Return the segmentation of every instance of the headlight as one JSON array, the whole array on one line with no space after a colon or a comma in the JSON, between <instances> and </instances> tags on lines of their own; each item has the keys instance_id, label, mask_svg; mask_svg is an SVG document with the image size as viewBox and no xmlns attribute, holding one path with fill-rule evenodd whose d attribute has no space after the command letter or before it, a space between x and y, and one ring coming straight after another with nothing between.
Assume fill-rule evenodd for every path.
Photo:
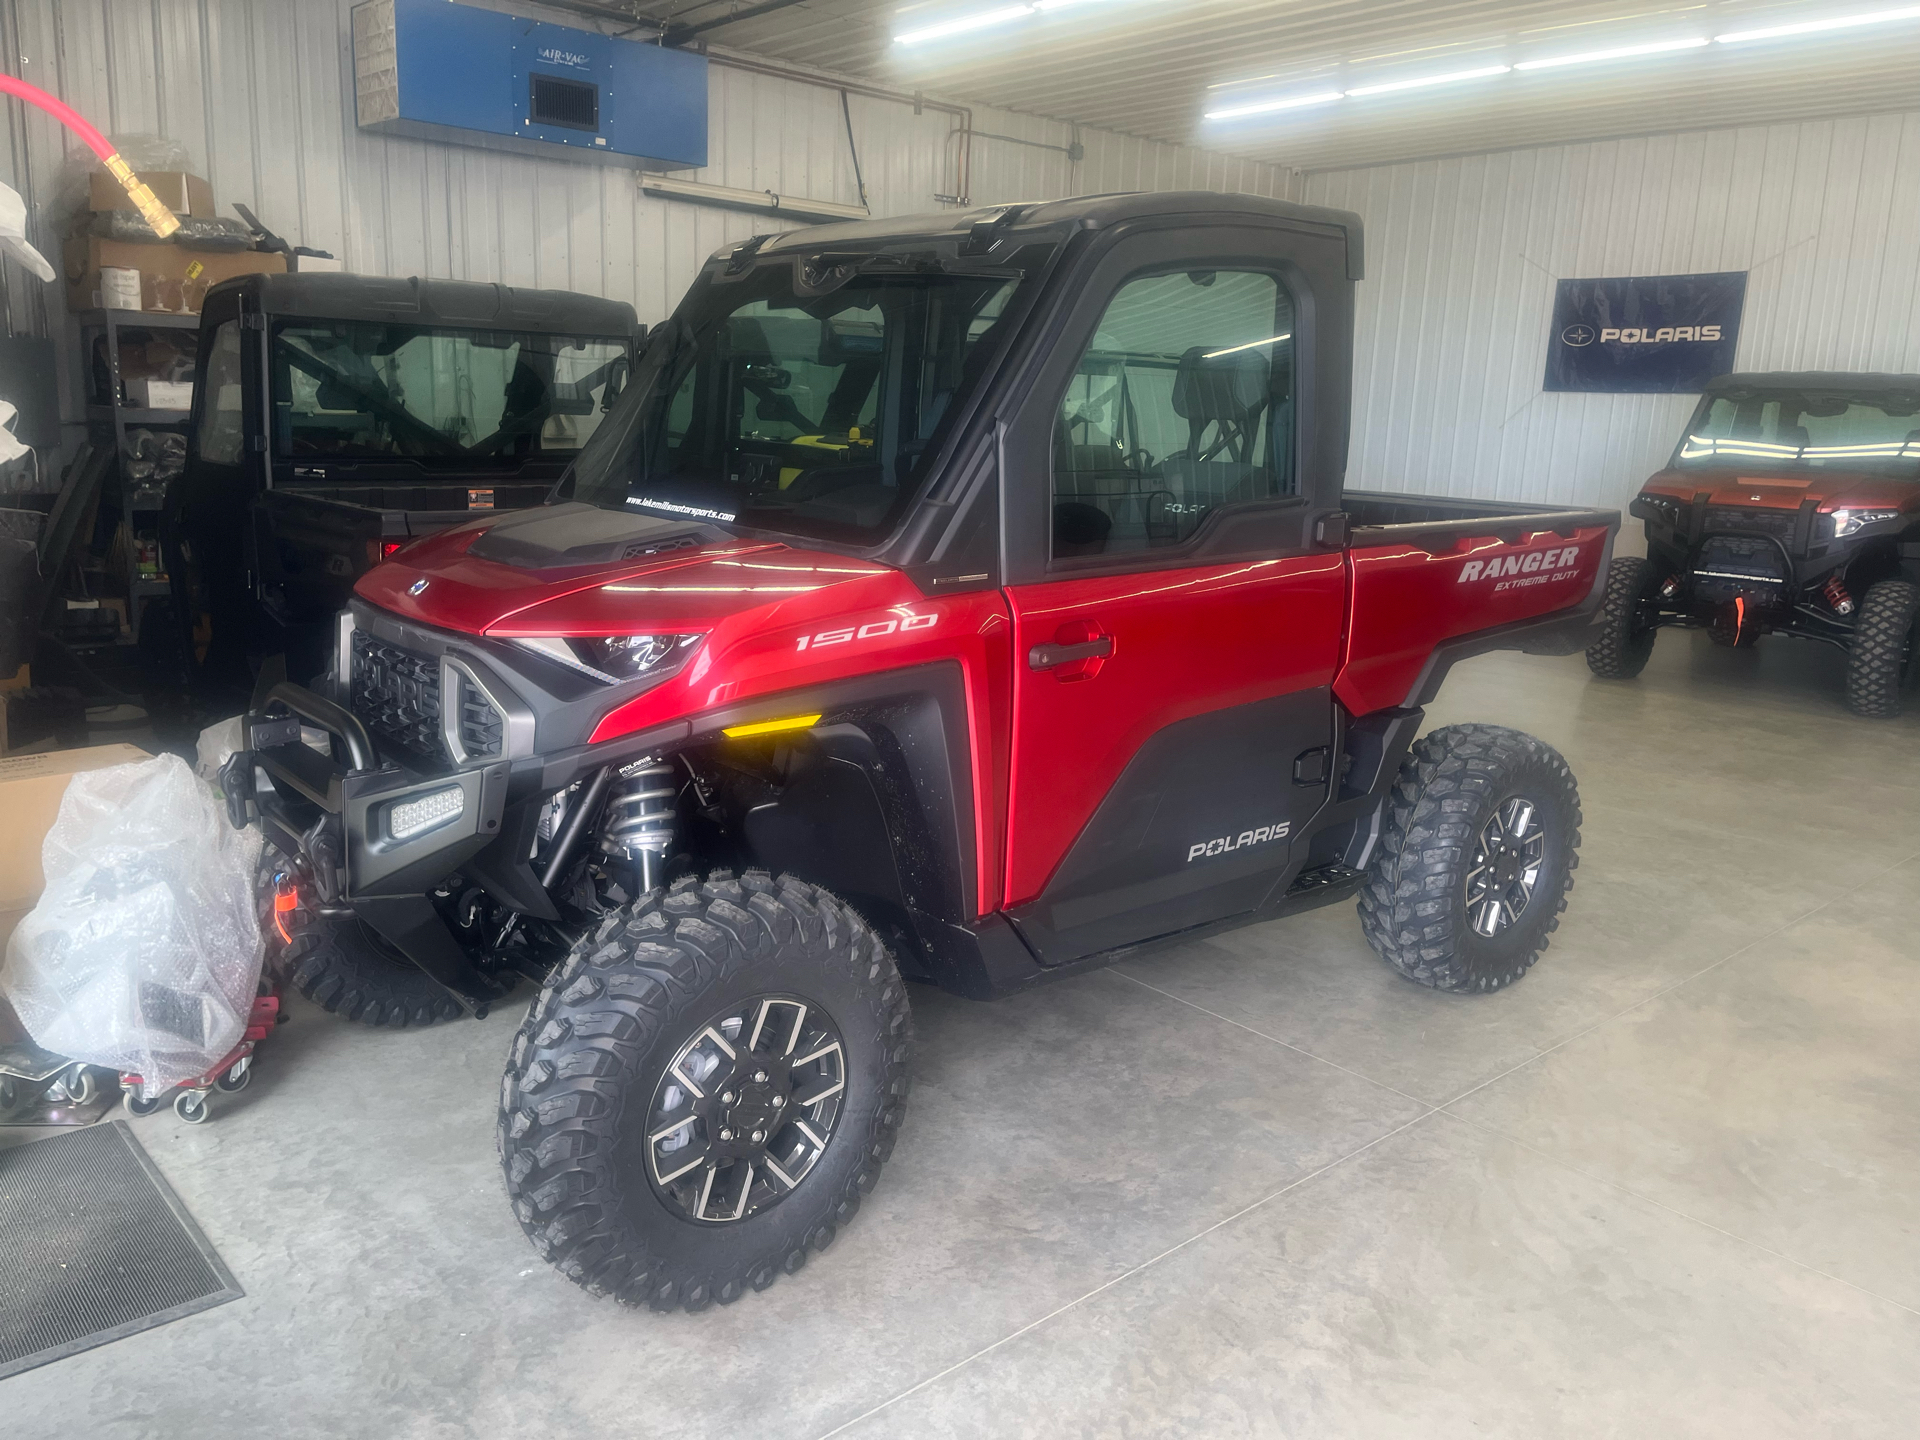
<instances>
[{"instance_id":1,"label":"headlight","mask_svg":"<svg viewBox=\"0 0 1920 1440\"><path fill-rule=\"evenodd\" d=\"M1846 509L1836 509L1833 513L1836 538L1843 538L1856 532L1867 525L1896 518L1901 512L1893 509L1872 509L1868 510Z\"/></svg>"},{"instance_id":2,"label":"headlight","mask_svg":"<svg viewBox=\"0 0 1920 1440\"><path fill-rule=\"evenodd\" d=\"M545 637L520 639L515 643L609 685L641 678L664 679L682 666L703 634L677 634L648 633L613 637Z\"/></svg>"},{"instance_id":3,"label":"headlight","mask_svg":"<svg viewBox=\"0 0 1920 1440\"><path fill-rule=\"evenodd\" d=\"M392 804L387 813L387 829L389 837L395 840L407 839L435 828L460 816L464 808L463 789L457 785L409 800Z\"/></svg>"},{"instance_id":4,"label":"headlight","mask_svg":"<svg viewBox=\"0 0 1920 1440\"><path fill-rule=\"evenodd\" d=\"M1642 518L1659 518L1670 523L1677 522L1684 508L1681 501L1673 497L1658 494L1640 493L1628 509Z\"/></svg>"}]
</instances>

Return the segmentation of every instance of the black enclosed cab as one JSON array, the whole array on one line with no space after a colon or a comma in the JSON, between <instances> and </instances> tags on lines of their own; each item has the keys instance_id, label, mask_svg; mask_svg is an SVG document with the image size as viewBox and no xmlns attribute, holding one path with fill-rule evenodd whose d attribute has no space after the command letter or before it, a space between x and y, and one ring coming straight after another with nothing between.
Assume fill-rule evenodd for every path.
<instances>
[{"instance_id":1,"label":"black enclosed cab","mask_svg":"<svg viewBox=\"0 0 1920 1440\"><path fill-rule=\"evenodd\" d=\"M538 505L603 418L622 385L642 331L629 304L574 293L445 280L299 273L245 276L213 287L203 310L186 473L171 497L167 530L176 606L202 684L248 688L265 658L281 653L293 678L304 679L324 666L329 628L360 575L413 539L485 511Z\"/></svg>"}]
</instances>

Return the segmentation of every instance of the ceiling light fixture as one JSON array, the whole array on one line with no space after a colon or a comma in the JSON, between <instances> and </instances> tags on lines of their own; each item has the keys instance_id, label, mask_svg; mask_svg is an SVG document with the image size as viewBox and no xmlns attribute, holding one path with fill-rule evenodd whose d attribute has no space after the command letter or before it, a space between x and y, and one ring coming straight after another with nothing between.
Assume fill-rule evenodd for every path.
<instances>
[{"instance_id":1,"label":"ceiling light fixture","mask_svg":"<svg viewBox=\"0 0 1920 1440\"><path fill-rule=\"evenodd\" d=\"M1711 43L1707 37L1691 37L1684 39L1667 41L1574 54L1521 61L1512 67L1519 72L1663 53L1702 47Z\"/></svg>"},{"instance_id":2,"label":"ceiling light fixture","mask_svg":"<svg viewBox=\"0 0 1920 1440\"><path fill-rule=\"evenodd\" d=\"M1330 90L1310 94L1254 103L1206 112L1205 118L1212 120L1230 119L1326 103L1344 98L1344 91Z\"/></svg>"},{"instance_id":3,"label":"ceiling light fixture","mask_svg":"<svg viewBox=\"0 0 1920 1440\"><path fill-rule=\"evenodd\" d=\"M1719 43L1739 43L1920 18L1920 5L1884 11L1864 13L1832 19L1815 20L1745 31L1731 32L1713 37Z\"/></svg>"},{"instance_id":4,"label":"ceiling light fixture","mask_svg":"<svg viewBox=\"0 0 1920 1440\"><path fill-rule=\"evenodd\" d=\"M1353 88L1344 91L1347 97L1359 97L1464 81L1508 73L1513 67L1502 64L1437 75Z\"/></svg>"},{"instance_id":5,"label":"ceiling light fixture","mask_svg":"<svg viewBox=\"0 0 1920 1440\"><path fill-rule=\"evenodd\" d=\"M1037 8L1035 4L1019 4L959 17L893 36L894 44L909 45L968 33L1033 15Z\"/></svg>"}]
</instances>

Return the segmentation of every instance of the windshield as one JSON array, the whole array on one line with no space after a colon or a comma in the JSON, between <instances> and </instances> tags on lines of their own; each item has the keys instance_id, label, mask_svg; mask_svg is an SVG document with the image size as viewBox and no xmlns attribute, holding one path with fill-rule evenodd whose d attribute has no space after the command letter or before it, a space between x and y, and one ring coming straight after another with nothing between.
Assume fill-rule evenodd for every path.
<instances>
[{"instance_id":1,"label":"windshield","mask_svg":"<svg viewBox=\"0 0 1920 1440\"><path fill-rule=\"evenodd\" d=\"M1008 264L965 271L926 255L813 256L797 263L761 263L738 278L705 276L649 345L632 388L571 472L574 498L631 513L689 516L859 544L879 540L900 517L1011 320L1010 301L1052 247L1027 247Z\"/></svg>"},{"instance_id":2,"label":"windshield","mask_svg":"<svg viewBox=\"0 0 1920 1440\"><path fill-rule=\"evenodd\" d=\"M1920 384L1913 392L1780 389L1741 390L1705 397L1672 461L1678 468L1750 467L1757 461L1786 470L1877 469L1911 473L1920 467Z\"/></svg>"},{"instance_id":3,"label":"windshield","mask_svg":"<svg viewBox=\"0 0 1920 1440\"><path fill-rule=\"evenodd\" d=\"M578 451L598 426L627 364L628 346L623 339L439 328L383 323L299 319L276 324L272 349L273 435L276 454L290 458L377 459L400 457L468 460Z\"/></svg>"}]
</instances>

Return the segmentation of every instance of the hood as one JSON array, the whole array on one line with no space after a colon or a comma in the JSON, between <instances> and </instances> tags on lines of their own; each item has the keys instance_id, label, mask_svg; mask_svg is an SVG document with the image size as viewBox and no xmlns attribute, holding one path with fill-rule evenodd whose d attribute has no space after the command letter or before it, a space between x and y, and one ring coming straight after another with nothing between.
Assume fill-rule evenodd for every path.
<instances>
[{"instance_id":1,"label":"hood","mask_svg":"<svg viewBox=\"0 0 1920 1440\"><path fill-rule=\"evenodd\" d=\"M883 565L781 542L733 537L711 526L625 515L584 504L537 508L461 525L416 542L361 577L354 593L382 610L436 628L507 638L543 636L602 636L662 629L707 629L727 615L805 596L832 586L851 586L896 573Z\"/></svg>"},{"instance_id":2,"label":"hood","mask_svg":"<svg viewBox=\"0 0 1920 1440\"><path fill-rule=\"evenodd\" d=\"M1867 471L1776 469L1760 466L1739 471L1667 468L1653 475L1643 487L1643 491L1691 502L1695 494L1706 493L1710 504L1797 510L1806 499L1813 498L1822 512L1845 507L1920 510L1920 480L1904 479Z\"/></svg>"}]
</instances>

